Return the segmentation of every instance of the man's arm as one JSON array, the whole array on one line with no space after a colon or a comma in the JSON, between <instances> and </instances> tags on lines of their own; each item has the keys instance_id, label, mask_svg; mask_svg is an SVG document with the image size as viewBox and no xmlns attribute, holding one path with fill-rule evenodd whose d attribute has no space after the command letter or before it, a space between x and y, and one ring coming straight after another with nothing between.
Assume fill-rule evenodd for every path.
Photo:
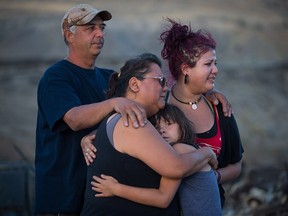
<instances>
[{"instance_id":1,"label":"man's arm","mask_svg":"<svg viewBox=\"0 0 288 216\"><path fill-rule=\"evenodd\" d=\"M122 118L125 125L128 126L128 116L132 122L135 128L139 127L139 123L143 127L147 122L146 113L142 107L136 103L130 100L123 98L117 97L119 98L114 98L106 100L102 102L85 105L75 107L71 109L64 115L63 119L72 130L77 131L83 129L89 128L95 125L101 121L106 116L114 110L122 115Z\"/></svg>"}]
</instances>

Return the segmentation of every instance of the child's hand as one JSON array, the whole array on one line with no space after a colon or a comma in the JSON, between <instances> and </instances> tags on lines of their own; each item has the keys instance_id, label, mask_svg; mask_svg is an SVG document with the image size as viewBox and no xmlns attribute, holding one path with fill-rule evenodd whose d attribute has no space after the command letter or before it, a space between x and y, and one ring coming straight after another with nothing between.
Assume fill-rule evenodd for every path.
<instances>
[{"instance_id":1,"label":"child's hand","mask_svg":"<svg viewBox=\"0 0 288 216\"><path fill-rule=\"evenodd\" d=\"M118 184L119 184L117 180L114 178L113 177L102 174L101 177L93 176L94 181L91 182L92 188L93 191L98 192L95 196L98 197L108 197L115 196L115 191Z\"/></svg>"}]
</instances>

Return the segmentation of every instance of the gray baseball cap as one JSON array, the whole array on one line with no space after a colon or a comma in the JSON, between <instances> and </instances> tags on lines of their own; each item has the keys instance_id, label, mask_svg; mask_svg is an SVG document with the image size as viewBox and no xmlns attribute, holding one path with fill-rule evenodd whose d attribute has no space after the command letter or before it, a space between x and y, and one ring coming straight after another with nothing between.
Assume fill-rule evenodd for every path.
<instances>
[{"instance_id":1,"label":"gray baseball cap","mask_svg":"<svg viewBox=\"0 0 288 216\"><path fill-rule=\"evenodd\" d=\"M67 11L62 20L61 27L62 31L62 35L66 31L70 29L70 27L84 25L90 22L96 15L100 16L103 21L106 21L111 19L112 17L111 13L106 10L99 10L87 4L79 4L69 9L71 10Z\"/></svg>"}]
</instances>

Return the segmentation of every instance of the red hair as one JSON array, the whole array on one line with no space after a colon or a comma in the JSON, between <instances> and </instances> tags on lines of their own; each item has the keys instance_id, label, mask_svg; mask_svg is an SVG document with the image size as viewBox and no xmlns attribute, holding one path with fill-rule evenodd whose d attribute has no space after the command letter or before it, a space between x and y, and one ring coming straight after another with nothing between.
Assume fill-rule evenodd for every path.
<instances>
[{"instance_id":1,"label":"red hair","mask_svg":"<svg viewBox=\"0 0 288 216\"><path fill-rule=\"evenodd\" d=\"M167 27L169 29L161 33L160 38L164 45L161 53L162 58L168 60L169 68L172 75L176 81L181 73L181 66L183 63L186 64L190 67L194 67L201 56L209 50L216 48L216 43L211 34L208 32L202 29L195 31L192 30L190 25L183 25L173 20L168 18L167 21L171 23L171 27Z\"/></svg>"}]
</instances>

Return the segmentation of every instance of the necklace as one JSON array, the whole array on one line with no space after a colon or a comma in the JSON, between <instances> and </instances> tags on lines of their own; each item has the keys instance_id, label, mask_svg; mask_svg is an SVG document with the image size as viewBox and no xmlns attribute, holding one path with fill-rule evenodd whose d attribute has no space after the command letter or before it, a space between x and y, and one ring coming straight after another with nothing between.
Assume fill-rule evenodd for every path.
<instances>
[{"instance_id":1,"label":"necklace","mask_svg":"<svg viewBox=\"0 0 288 216\"><path fill-rule=\"evenodd\" d=\"M193 102L192 101L190 102L185 102L180 100L175 96L173 92L173 89L174 85L171 90L172 96L179 102L184 104L191 105L191 107L194 111L195 110L198 108L197 103L201 100L202 96L202 94L199 99Z\"/></svg>"}]
</instances>

